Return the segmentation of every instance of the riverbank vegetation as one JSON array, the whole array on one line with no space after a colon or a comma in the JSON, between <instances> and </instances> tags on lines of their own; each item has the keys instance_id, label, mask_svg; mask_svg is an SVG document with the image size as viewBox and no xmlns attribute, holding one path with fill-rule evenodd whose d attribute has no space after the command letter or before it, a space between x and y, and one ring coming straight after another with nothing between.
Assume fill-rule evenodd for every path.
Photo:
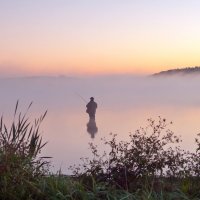
<instances>
[{"instance_id":1,"label":"riverbank vegetation","mask_svg":"<svg viewBox=\"0 0 200 200\"><path fill-rule=\"evenodd\" d=\"M40 156L41 150L47 145L42 140L40 133L40 125L45 117L46 113L32 123L29 119L26 114L18 113L18 102L14 114L13 122L9 128L4 122L3 116L0 122L0 199L10 200L37 199L61 200L68 199L72 200L91 199L113 199L160 200L173 200L190 199L195 200L200 199L200 147L199 134L195 140L196 152L190 152L180 148L181 139L177 136L168 128L171 123L168 123L166 119L159 117L157 121L150 119L148 121L147 127L138 129L134 133L130 134L128 141L118 141L116 134L111 134L109 139L104 138L102 141L110 150L99 154L98 147L91 143L89 144L93 157L91 158L82 158L82 164L70 167L74 175L67 176L60 173L56 174L52 174L49 170L49 158Z\"/></svg>"}]
</instances>

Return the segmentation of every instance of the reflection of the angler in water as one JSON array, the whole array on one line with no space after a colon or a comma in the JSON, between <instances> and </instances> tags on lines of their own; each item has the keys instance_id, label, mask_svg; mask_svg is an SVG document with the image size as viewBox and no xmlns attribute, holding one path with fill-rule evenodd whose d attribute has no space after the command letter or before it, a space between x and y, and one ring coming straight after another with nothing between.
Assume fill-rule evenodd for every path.
<instances>
[{"instance_id":1,"label":"reflection of the angler in water","mask_svg":"<svg viewBox=\"0 0 200 200\"><path fill-rule=\"evenodd\" d=\"M96 126L96 122L94 118L90 118L88 123L87 124L87 131L91 136L91 138L94 138L96 133L98 132L98 127Z\"/></svg>"}]
</instances>

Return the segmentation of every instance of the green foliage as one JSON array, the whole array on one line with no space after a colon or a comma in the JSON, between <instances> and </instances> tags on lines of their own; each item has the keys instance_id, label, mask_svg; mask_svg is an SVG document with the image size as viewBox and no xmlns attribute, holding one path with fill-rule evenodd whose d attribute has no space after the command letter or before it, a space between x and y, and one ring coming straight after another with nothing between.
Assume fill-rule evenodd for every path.
<instances>
[{"instance_id":1,"label":"green foliage","mask_svg":"<svg viewBox=\"0 0 200 200\"><path fill-rule=\"evenodd\" d=\"M39 119L35 120L34 124L30 123L26 113L22 115L22 113L17 114L18 106L18 102L17 102L14 114L14 119L11 125L10 130L4 122L2 115L0 125L0 199L29 199L33 198L30 195L35 188L33 183L40 177L44 175L45 171L45 166L47 166L47 162L42 158L38 156L41 150L45 145L47 143L42 143L42 137L40 136L39 129L41 123L46 115L46 111ZM30 104L27 110L30 108L31 104Z\"/></svg>"},{"instance_id":2,"label":"green foliage","mask_svg":"<svg viewBox=\"0 0 200 200\"><path fill-rule=\"evenodd\" d=\"M134 192L130 192L122 189L116 188L104 182L96 182L94 178L90 177L92 185L88 185L83 178L71 177L60 175L57 176L53 175L51 176L42 178L38 186L41 192L44 195L43 198L54 200L102 200L153 200L196 200L200 199L197 195L193 194L188 194L182 191L173 185L170 187L174 187L174 189L167 190L163 188L160 190L156 190L152 184L144 182L142 189L138 189ZM169 180L165 179L163 185L171 184Z\"/></svg>"},{"instance_id":3,"label":"green foliage","mask_svg":"<svg viewBox=\"0 0 200 200\"><path fill-rule=\"evenodd\" d=\"M86 158L82 158L83 164L76 167L75 166L71 167L75 176L82 178L84 183L90 186L92 185L91 177L98 182L104 182L108 186L112 186L118 189L123 189L132 192L136 192L137 190L146 189L149 184L148 190L158 193L163 192L169 192L173 193L176 192L174 188L178 189L183 192L190 195L192 193L197 194L200 189L199 171L200 161L199 141L196 138L197 149L196 153L191 153L180 148L179 143L181 142L180 138L166 127L172 123L167 123L166 119L159 118L158 122L149 118L147 128L141 128L134 133L129 135L129 141L117 141L116 135L111 134L111 139L109 140L103 139L104 144L110 148L110 151L100 154L97 146L90 142L90 148L93 155L93 159ZM185 182L189 179L189 183Z\"/></svg>"},{"instance_id":4,"label":"green foliage","mask_svg":"<svg viewBox=\"0 0 200 200\"><path fill-rule=\"evenodd\" d=\"M111 187L107 187L104 183L97 183L93 178L91 187L86 184L84 184L82 179L77 179L74 177L69 177L61 175L55 176L54 174L53 176L45 177L40 181L39 186L42 193L51 200L63 200L67 199L72 200L91 200L98 199L96 200L107 199L111 200L120 199L133 199L134 195L124 190L117 190Z\"/></svg>"}]
</instances>

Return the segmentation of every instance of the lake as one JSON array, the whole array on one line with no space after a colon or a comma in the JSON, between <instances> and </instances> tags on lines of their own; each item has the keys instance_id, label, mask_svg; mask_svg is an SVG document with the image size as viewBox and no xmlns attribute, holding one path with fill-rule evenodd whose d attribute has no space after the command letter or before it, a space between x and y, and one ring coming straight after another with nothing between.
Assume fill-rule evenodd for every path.
<instances>
[{"instance_id":1,"label":"lake","mask_svg":"<svg viewBox=\"0 0 200 200\"><path fill-rule=\"evenodd\" d=\"M111 76L81 77L77 78L61 76L59 77L42 77L12 78L0 79L0 112L8 123L12 120L16 102L19 100L19 110L23 112L33 100L33 104L28 114L32 119L37 118L47 110L49 111L40 129L44 141L48 141L48 143L41 153L45 156L52 156L51 162L52 162L51 170L55 172L60 169L65 173L69 173L68 169L69 165L80 163L80 157L91 156L88 143L93 142L99 146L99 149L103 151L105 147L100 139L104 137L109 138L109 133L116 133L119 140L127 140L129 133L147 125L147 118L158 120L158 115L174 123L167 128L174 131L177 135L181 135L183 141L181 146L185 149L194 150L194 139L200 131L200 95L199 91L200 85L200 77L196 76L152 78L154 77L141 77L124 75L122 76ZM96 125L93 121L88 124L89 120L86 110L86 103L92 95L98 104L96 119Z\"/></svg>"}]
</instances>

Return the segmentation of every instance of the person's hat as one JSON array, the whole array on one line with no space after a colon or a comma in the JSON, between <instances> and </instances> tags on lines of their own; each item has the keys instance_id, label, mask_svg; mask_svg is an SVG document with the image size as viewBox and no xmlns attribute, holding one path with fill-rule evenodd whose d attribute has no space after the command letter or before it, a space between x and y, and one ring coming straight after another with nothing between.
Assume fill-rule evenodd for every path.
<instances>
[{"instance_id":1,"label":"person's hat","mask_svg":"<svg viewBox=\"0 0 200 200\"><path fill-rule=\"evenodd\" d=\"M94 100L94 97L91 97L90 100Z\"/></svg>"}]
</instances>

